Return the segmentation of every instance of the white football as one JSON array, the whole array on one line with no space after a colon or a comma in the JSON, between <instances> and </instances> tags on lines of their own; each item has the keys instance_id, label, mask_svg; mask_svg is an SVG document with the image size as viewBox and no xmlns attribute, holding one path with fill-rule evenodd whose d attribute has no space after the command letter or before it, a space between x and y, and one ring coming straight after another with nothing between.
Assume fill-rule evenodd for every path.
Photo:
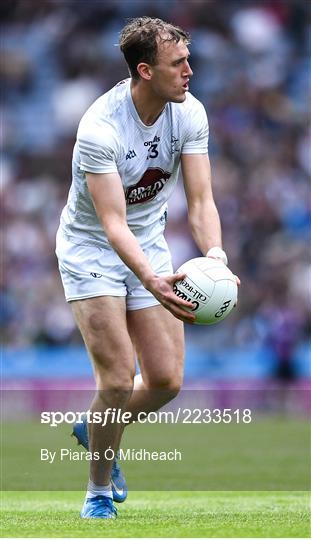
<instances>
[{"instance_id":1,"label":"white football","mask_svg":"<svg viewBox=\"0 0 311 540\"><path fill-rule=\"evenodd\" d=\"M187 274L185 278L174 283L174 293L181 298L192 302L193 308L189 311L193 312L196 316L195 324L208 325L218 323L227 317L233 308L237 301L238 288L235 277L226 265L220 260L207 257L198 257L185 262L177 271Z\"/></svg>"}]
</instances>

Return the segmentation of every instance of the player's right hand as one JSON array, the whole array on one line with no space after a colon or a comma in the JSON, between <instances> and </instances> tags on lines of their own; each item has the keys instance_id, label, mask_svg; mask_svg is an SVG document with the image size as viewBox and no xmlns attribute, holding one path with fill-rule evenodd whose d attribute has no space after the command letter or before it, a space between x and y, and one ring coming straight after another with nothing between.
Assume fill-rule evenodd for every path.
<instances>
[{"instance_id":1,"label":"player's right hand","mask_svg":"<svg viewBox=\"0 0 311 540\"><path fill-rule=\"evenodd\" d=\"M164 307L170 311L176 318L184 322L191 323L195 322L195 315L192 313L185 310L184 308L193 309L193 304L189 301L183 299L179 297L174 293L173 289L174 283L186 277L186 274L182 273L176 273L168 276L154 276L150 281L146 287Z\"/></svg>"}]
</instances>

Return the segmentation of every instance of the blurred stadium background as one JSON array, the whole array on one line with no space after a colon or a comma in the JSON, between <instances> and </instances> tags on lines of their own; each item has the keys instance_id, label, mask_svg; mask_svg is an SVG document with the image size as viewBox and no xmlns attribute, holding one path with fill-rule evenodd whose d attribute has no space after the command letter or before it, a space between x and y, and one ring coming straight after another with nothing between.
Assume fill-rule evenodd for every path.
<instances>
[{"instance_id":1,"label":"blurred stadium background","mask_svg":"<svg viewBox=\"0 0 311 540\"><path fill-rule=\"evenodd\" d=\"M192 35L191 58L194 74L190 91L206 105L210 126L210 155L213 171L215 196L222 219L224 242L232 270L240 276L242 283L238 308L225 323L209 328L187 327L186 381L228 381L254 385L280 382L304 385L311 376L311 342L310 331L311 291L310 246L311 204L310 181L311 165L310 92L311 44L311 4L304 0L229 1L225 0L143 0L2 0L0 8L2 23L2 52L1 75L4 90L1 109L2 183L4 238L3 242L4 264L1 291L2 302L3 378L6 385L12 385L72 383L91 384L91 369L80 337L64 299L54 251L56 229L71 181L71 155L79 119L92 101L128 74L118 47L118 33L128 18L143 15L158 16L186 28ZM181 181L170 203L167 236L173 255L175 266L198 254L189 233Z\"/></svg>"}]
</instances>

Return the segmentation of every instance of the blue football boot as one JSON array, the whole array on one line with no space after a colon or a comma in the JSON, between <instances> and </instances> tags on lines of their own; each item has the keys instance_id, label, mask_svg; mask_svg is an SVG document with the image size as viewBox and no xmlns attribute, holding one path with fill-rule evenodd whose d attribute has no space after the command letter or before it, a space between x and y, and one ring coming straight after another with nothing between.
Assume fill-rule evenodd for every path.
<instances>
[{"instance_id":1,"label":"blue football boot","mask_svg":"<svg viewBox=\"0 0 311 540\"><path fill-rule=\"evenodd\" d=\"M111 498L99 495L99 496L88 498L85 500L80 516L82 518L98 518L115 519L117 516L117 511L113 503Z\"/></svg>"},{"instance_id":2,"label":"blue football boot","mask_svg":"<svg viewBox=\"0 0 311 540\"><path fill-rule=\"evenodd\" d=\"M125 478L123 474L120 466L116 457L113 462L112 470L111 475L111 484L112 488L113 500L118 503L124 502L128 494L128 490Z\"/></svg>"},{"instance_id":3,"label":"blue football boot","mask_svg":"<svg viewBox=\"0 0 311 540\"><path fill-rule=\"evenodd\" d=\"M115 458L113 462L112 470L111 475L111 483L112 487L113 499L115 502L120 503L124 502L128 494L128 490L125 478L118 463L117 458ZM88 435L86 418L84 418L83 422L74 424L73 431L72 435L76 437L79 445L80 444L87 450L89 449L88 440Z\"/></svg>"}]
</instances>

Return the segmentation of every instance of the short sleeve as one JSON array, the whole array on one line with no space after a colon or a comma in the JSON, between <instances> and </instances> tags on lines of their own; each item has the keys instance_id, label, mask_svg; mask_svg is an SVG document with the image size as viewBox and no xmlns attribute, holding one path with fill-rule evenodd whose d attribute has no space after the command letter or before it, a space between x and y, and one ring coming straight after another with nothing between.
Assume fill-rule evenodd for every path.
<instances>
[{"instance_id":1,"label":"short sleeve","mask_svg":"<svg viewBox=\"0 0 311 540\"><path fill-rule=\"evenodd\" d=\"M208 145L209 129L207 115L204 107L196 98L191 104L188 110L187 118L186 133L181 152L183 154L204 154L208 152Z\"/></svg>"},{"instance_id":2,"label":"short sleeve","mask_svg":"<svg viewBox=\"0 0 311 540\"><path fill-rule=\"evenodd\" d=\"M77 135L77 142L80 158L79 168L85 172L98 173L109 173L118 172L117 165L117 160L119 152L119 145L117 136L114 129L110 124L106 123L97 124L88 122L88 124L80 123Z\"/></svg>"}]
</instances>

